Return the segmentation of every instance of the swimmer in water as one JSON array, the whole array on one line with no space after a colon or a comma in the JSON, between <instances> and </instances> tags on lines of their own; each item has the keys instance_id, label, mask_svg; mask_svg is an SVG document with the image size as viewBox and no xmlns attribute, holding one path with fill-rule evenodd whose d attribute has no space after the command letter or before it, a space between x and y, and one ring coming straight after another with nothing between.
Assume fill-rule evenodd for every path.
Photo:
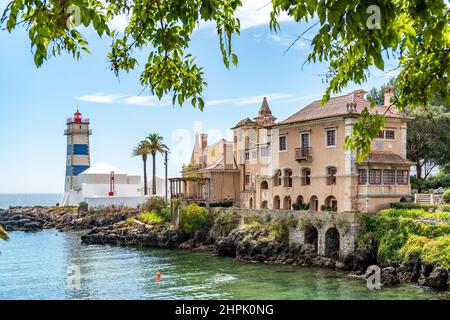
<instances>
[{"instance_id":1,"label":"swimmer in water","mask_svg":"<svg viewBox=\"0 0 450 320\"><path fill-rule=\"evenodd\" d=\"M161 273L158 271L156 274L155 279L156 277L156 281L159 281L157 282L161 281Z\"/></svg>"}]
</instances>

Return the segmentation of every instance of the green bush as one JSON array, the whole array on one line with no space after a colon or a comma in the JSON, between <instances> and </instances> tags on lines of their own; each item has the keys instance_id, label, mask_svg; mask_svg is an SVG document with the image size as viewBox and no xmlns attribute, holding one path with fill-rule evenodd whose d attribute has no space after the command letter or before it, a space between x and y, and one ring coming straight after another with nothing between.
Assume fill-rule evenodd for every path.
<instances>
[{"instance_id":1,"label":"green bush","mask_svg":"<svg viewBox=\"0 0 450 320\"><path fill-rule=\"evenodd\" d=\"M399 202L395 203L390 203L390 207L394 209L420 209L427 210L431 209L446 212L450 212L450 205L442 204L436 204L434 205L430 204L410 203L402 202Z\"/></svg>"},{"instance_id":2,"label":"green bush","mask_svg":"<svg viewBox=\"0 0 450 320\"><path fill-rule=\"evenodd\" d=\"M308 210L309 208L309 204L307 203L295 203L292 206L294 211L295 210Z\"/></svg>"},{"instance_id":3,"label":"green bush","mask_svg":"<svg viewBox=\"0 0 450 320\"><path fill-rule=\"evenodd\" d=\"M398 217L410 218L417 219L433 219L446 221L450 221L450 212L429 212L422 209L387 209L379 212L377 216L384 216L393 218Z\"/></svg>"},{"instance_id":4,"label":"green bush","mask_svg":"<svg viewBox=\"0 0 450 320\"><path fill-rule=\"evenodd\" d=\"M209 219L209 215L206 209L195 204L192 204L187 206L182 209L182 213L180 219L180 226L182 230L186 233L192 233L200 229L207 223Z\"/></svg>"},{"instance_id":5,"label":"green bush","mask_svg":"<svg viewBox=\"0 0 450 320\"><path fill-rule=\"evenodd\" d=\"M331 206L327 205L321 205L320 210L323 211L331 211L333 210Z\"/></svg>"},{"instance_id":6,"label":"green bush","mask_svg":"<svg viewBox=\"0 0 450 320\"><path fill-rule=\"evenodd\" d=\"M423 236L411 235L408 239L407 241L400 251L400 254L403 260L407 260L412 256L417 258L421 258L423 250L425 245L431 241L433 241L428 238Z\"/></svg>"},{"instance_id":7,"label":"green bush","mask_svg":"<svg viewBox=\"0 0 450 320\"><path fill-rule=\"evenodd\" d=\"M445 236L439 237L432 241L426 243L423 248L422 255L422 259L426 262L430 264L444 267L448 269L450 268L450 236Z\"/></svg>"},{"instance_id":8,"label":"green bush","mask_svg":"<svg viewBox=\"0 0 450 320\"><path fill-rule=\"evenodd\" d=\"M151 211L151 212L142 213L139 215L138 215L137 219L144 223L149 224L161 224L165 222L165 218L156 212L155 211Z\"/></svg>"},{"instance_id":9,"label":"green bush","mask_svg":"<svg viewBox=\"0 0 450 320\"><path fill-rule=\"evenodd\" d=\"M447 204L450 204L450 189L449 189L445 191L442 197L442 201Z\"/></svg>"},{"instance_id":10,"label":"green bush","mask_svg":"<svg viewBox=\"0 0 450 320\"><path fill-rule=\"evenodd\" d=\"M233 205L233 201L223 201L225 202L220 202L210 203L210 207L221 207L225 208L232 207Z\"/></svg>"},{"instance_id":11,"label":"green bush","mask_svg":"<svg viewBox=\"0 0 450 320\"><path fill-rule=\"evenodd\" d=\"M155 212L160 213L162 209L166 207L167 206L163 198L159 197L151 197L144 203L142 207L144 211L148 212L155 211Z\"/></svg>"},{"instance_id":12,"label":"green bush","mask_svg":"<svg viewBox=\"0 0 450 320\"><path fill-rule=\"evenodd\" d=\"M214 224L214 229L221 233L222 235L226 235L228 234L234 229L238 227L240 220L240 216L237 214L231 209L227 209L227 211L219 214L219 216L215 219Z\"/></svg>"},{"instance_id":13,"label":"green bush","mask_svg":"<svg viewBox=\"0 0 450 320\"><path fill-rule=\"evenodd\" d=\"M411 185L413 189L417 189L420 191L428 191L429 189L448 188L450 187L450 174L448 173L441 173L435 176L432 176L426 179L417 179L415 176L411 177Z\"/></svg>"}]
</instances>

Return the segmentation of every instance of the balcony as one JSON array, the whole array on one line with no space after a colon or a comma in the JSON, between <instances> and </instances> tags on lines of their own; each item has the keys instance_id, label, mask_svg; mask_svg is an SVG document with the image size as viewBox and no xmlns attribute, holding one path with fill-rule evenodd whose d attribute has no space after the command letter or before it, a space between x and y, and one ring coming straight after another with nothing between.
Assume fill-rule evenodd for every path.
<instances>
[{"instance_id":1,"label":"balcony","mask_svg":"<svg viewBox=\"0 0 450 320\"><path fill-rule=\"evenodd\" d=\"M71 128L69 129L65 129L64 131L64 135L74 134L87 134L92 135L92 131L91 129L83 128L82 129L76 128Z\"/></svg>"},{"instance_id":2,"label":"balcony","mask_svg":"<svg viewBox=\"0 0 450 320\"><path fill-rule=\"evenodd\" d=\"M303 147L301 148L296 148L295 151L295 158L297 161L306 160L312 160L312 148L310 147Z\"/></svg>"},{"instance_id":3,"label":"balcony","mask_svg":"<svg viewBox=\"0 0 450 320\"><path fill-rule=\"evenodd\" d=\"M90 122L88 118L82 118L84 119L79 118L75 119L76 118L67 118L67 122L66 122L67 124L74 123L85 124L89 124Z\"/></svg>"}]
</instances>

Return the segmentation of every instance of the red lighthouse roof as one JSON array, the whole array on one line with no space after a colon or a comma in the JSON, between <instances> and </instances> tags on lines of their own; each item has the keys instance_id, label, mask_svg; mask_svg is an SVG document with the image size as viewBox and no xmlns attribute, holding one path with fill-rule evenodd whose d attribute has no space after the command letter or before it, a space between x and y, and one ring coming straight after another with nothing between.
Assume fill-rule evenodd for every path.
<instances>
[{"instance_id":1,"label":"red lighthouse roof","mask_svg":"<svg viewBox=\"0 0 450 320\"><path fill-rule=\"evenodd\" d=\"M82 114L80 113L78 109L77 110L74 114L75 117L81 117Z\"/></svg>"}]
</instances>

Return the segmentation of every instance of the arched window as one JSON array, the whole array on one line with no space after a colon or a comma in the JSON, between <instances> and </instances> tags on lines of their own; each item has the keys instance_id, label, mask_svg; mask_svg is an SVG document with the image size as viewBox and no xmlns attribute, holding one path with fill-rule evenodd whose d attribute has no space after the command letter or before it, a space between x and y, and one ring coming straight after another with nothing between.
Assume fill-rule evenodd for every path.
<instances>
[{"instance_id":1,"label":"arched window","mask_svg":"<svg viewBox=\"0 0 450 320\"><path fill-rule=\"evenodd\" d=\"M268 182L264 180L264 181L261 182L261 189L265 190L269 188Z\"/></svg>"},{"instance_id":2,"label":"arched window","mask_svg":"<svg viewBox=\"0 0 450 320\"><path fill-rule=\"evenodd\" d=\"M280 198L279 196L275 196L274 198L274 202L273 207L275 209L280 209Z\"/></svg>"},{"instance_id":3,"label":"arched window","mask_svg":"<svg viewBox=\"0 0 450 320\"><path fill-rule=\"evenodd\" d=\"M325 200L325 204L324 202L325 207L325 211L337 211L337 201L335 197L330 195Z\"/></svg>"},{"instance_id":4,"label":"arched window","mask_svg":"<svg viewBox=\"0 0 450 320\"><path fill-rule=\"evenodd\" d=\"M303 204L304 202L303 196L299 195L296 200L296 203L299 204Z\"/></svg>"},{"instance_id":5,"label":"arched window","mask_svg":"<svg viewBox=\"0 0 450 320\"><path fill-rule=\"evenodd\" d=\"M282 180L281 176L281 172L279 169L274 176L273 179L273 186L281 186Z\"/></svg>"},{"instance_id":6,"label":"arched window","mask_svg":"<svg viewBox=\"0 0 450 320\"><path fill-rule=\"evenodd\" d=\"M284 187L292 187L292 170L290 169L285 169L284 172Z\"/></svg>"},{"instance_id":7,"label":"arched window","mask_svg":"<svg viewBox=\"0 0 450 320\"><path fill-rule=\"evenodd\" d=\"M265 200L263 201L262 201L261 205L261 209L268 209L268 204L266 200Z\"/></svg>"},{"instance_id":8,"label":"arched window","mask_svg":"<svg viewBox=\"0 0 450 320\"><path fill-rule=\"evenodd\" d=\"M289 196L285 196L283 202L283 209L286 210L291 210L292 204L291 197Z\"/></svg>"},{"instance_id":9,"label":"arched window","mask_svg":"<svg viewBox=\"0 0 450 320\"><path fill-rule=\"evenodd\" d=\"M336 184L336 180L337 168L333 166L329 167L327 169L326 175L327 173L327 184L330 185L334 185Z\"/></svg>"},{"instance_id":10,"label":"arched window","mask_svg":"<svg viewBox=\"0 0 450 320\"><path fill-rule=\"evenodd\" d=\"M312 196L311 196L309 205L310 211L317 211L319 210L318 206L319 207L318 197L314 195Z\"/></svg>"},{"instance_id":11,"label":"arched window","mask_svg":"<svg viewBox=\"0 0 450 320\"><path fill-rule=\"evenodd\" d=\"M311 183L311 169L307 168L303 168L301 171L301 179L302 185L310 185Z\"/></svg>"}]
</instances>

